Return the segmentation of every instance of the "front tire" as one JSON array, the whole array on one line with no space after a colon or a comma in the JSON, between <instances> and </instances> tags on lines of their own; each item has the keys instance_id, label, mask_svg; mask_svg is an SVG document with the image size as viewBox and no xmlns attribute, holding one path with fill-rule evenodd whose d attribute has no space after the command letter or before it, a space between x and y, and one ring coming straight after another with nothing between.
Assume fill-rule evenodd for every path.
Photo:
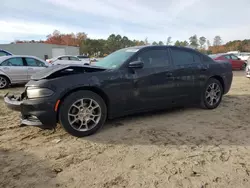
<instances>
[{"instance_id":1,"label":"front tire","mask_svg":"<svg viewBox=\"0 0 250 188\"><path fill-rule=\"evenodd\" d=\"M4 76L0 76L0 89L4 89L8 87L10 83L8 79Z\"/></svg>"},{"instance_id":2,"label":"front tire","mask_svg":"<svg viewBox=\"0 0 250 188\"><path fill-rule=\"evenodd\" d=\"M72 93L63 101L59 110L59 121L63 128L70 134L77 137L82 137L91 135L98 131L104 124L106 120L107 114L107 109L106 105L104 101L100 96L95 93L91 91L79 91Z\"/></svg>"},{"instance_id":3,"label":"front tire","mask_svg":"<svg viewBox=\"0 0 250 188\"><path fill-rule=\"evenodd\" d=\"M201 107L207 109L214 109L218 107L222 99L223 91L223 89L221 84L217 79L211 78L210 78L207 83L202 93L201 100Z\"/></svg>"}]
</instances>

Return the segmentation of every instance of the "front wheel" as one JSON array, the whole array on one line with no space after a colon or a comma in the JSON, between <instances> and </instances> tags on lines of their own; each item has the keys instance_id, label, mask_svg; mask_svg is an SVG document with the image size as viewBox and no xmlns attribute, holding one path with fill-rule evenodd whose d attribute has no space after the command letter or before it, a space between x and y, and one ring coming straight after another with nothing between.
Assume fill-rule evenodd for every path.
<instances>
[{"instance_id":1,"label":"front wheel","mask_svg":"<svg viewBox=\"0 0 250 188\"><path fill-rule=\"evenodd\" d=\"M106 119L107 113L107 109L106 105L104 101L100 96L93 92L89 91L78 91L71 94L63 101L59 110L59 121L63 128L69 133L74 136L78 137L82 137L87 136L93 134L104 125Z\"/></svg>"},{"instance_id":2,"label":"front wheel","mask_svg":"<svg viewBox=\"0 0 250 188\"><path fill-rule=\"evenodd\" d=\"M8 87L10 83L8 79L4 76L0 76L0 89L4 89Z\"/></svg>"},{"instance_id":3,"label":"front wheel","mask_svg":"<svg viewBox=\"0 0 250 188\"><path fill-rule=\"evenodd\" d=\"M204 108L209 109L213 109L217 108L221 101L223 93L223 89L221 83L216 79L213 78L209 79L202 93L201 102L201 107Z\"/></svg>"}]
</instances>

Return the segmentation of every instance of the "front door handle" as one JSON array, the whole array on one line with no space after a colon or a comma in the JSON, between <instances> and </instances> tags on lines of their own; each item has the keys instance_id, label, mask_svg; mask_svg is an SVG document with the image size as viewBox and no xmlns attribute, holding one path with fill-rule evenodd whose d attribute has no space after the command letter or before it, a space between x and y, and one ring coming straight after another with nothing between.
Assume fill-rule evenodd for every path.
<instances>
[{"instance_id":1,"label":"front door handle","mask_svg":"<svg viewBox=\"0 0 250 188\"><path fill-rule=\"evenodd\" d=\"M28 70L33 70L33 68L28 68Z\"/></svg>"}]
</instances>

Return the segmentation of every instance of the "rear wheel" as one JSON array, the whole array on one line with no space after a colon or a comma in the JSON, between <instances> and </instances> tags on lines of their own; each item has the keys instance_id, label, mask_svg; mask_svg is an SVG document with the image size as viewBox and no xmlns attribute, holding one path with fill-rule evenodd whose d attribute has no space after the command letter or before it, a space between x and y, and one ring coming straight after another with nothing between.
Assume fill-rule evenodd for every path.
<instances>
[{"instance_id":1,"label":"rear wheel","mask_svg":"<svg viewBox=\"0 0 250 188\"><path fill-rule=\"evenodd\" d=\"M216 79L213 78L209 79L202 93L201 102L201 107L204 108L209 109L213 109L217 108L221 101L223 93L223 89L221 83Z\"/></svg>"},{"instance_id":2,"label":"rear wheel","mask_svg":"<svg viewBox=\"0 0 250 188\"><path fill-rule=\"evenodd\" d=\"M0 76L0 89L3 89L8 87L10 83L8 79L4 76Z\"/></svg>"},{"instance_id":3,"label":"rear wheel","mask_svg":"<svg viewBox=\"0 0 250 188\"><path fill-rule=\"evenodd\" d=\"M63 128L69 133L74 136L78 137L82 137L87 136L93 134L104 125L106 118L107 114L107 110L106 105L104 101L100 96L93 92L89 91L78 91L69 95L63 102L59 110L59 121Z\"/></svg>"}]
</instances>

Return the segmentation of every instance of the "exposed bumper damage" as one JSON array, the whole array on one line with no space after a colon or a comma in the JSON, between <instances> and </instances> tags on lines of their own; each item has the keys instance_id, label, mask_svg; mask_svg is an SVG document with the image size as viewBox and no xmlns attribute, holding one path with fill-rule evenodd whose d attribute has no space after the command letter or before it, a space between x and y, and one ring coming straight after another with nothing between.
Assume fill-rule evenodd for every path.
<instances>
[{"instance_id":1,"label":"exposed bumper damage","mask_svg":"<svg viewBox=\"0 0 250 188\"><path fill-rule=\"evenodd\" d=\"M48 103L44 102L44 100L26 100L25 92L20 95L16 96L14 95L10 95L7 93L4 97L4 101L6 106L10 109L15 111L19 111L21 113L20 120L21 118L20 124L23 125L34 126L42 128L46 128L51 129L55 127L57 122L56 117L56 113L52 110L50 110Z\"/></svg>"}]
</instances>

